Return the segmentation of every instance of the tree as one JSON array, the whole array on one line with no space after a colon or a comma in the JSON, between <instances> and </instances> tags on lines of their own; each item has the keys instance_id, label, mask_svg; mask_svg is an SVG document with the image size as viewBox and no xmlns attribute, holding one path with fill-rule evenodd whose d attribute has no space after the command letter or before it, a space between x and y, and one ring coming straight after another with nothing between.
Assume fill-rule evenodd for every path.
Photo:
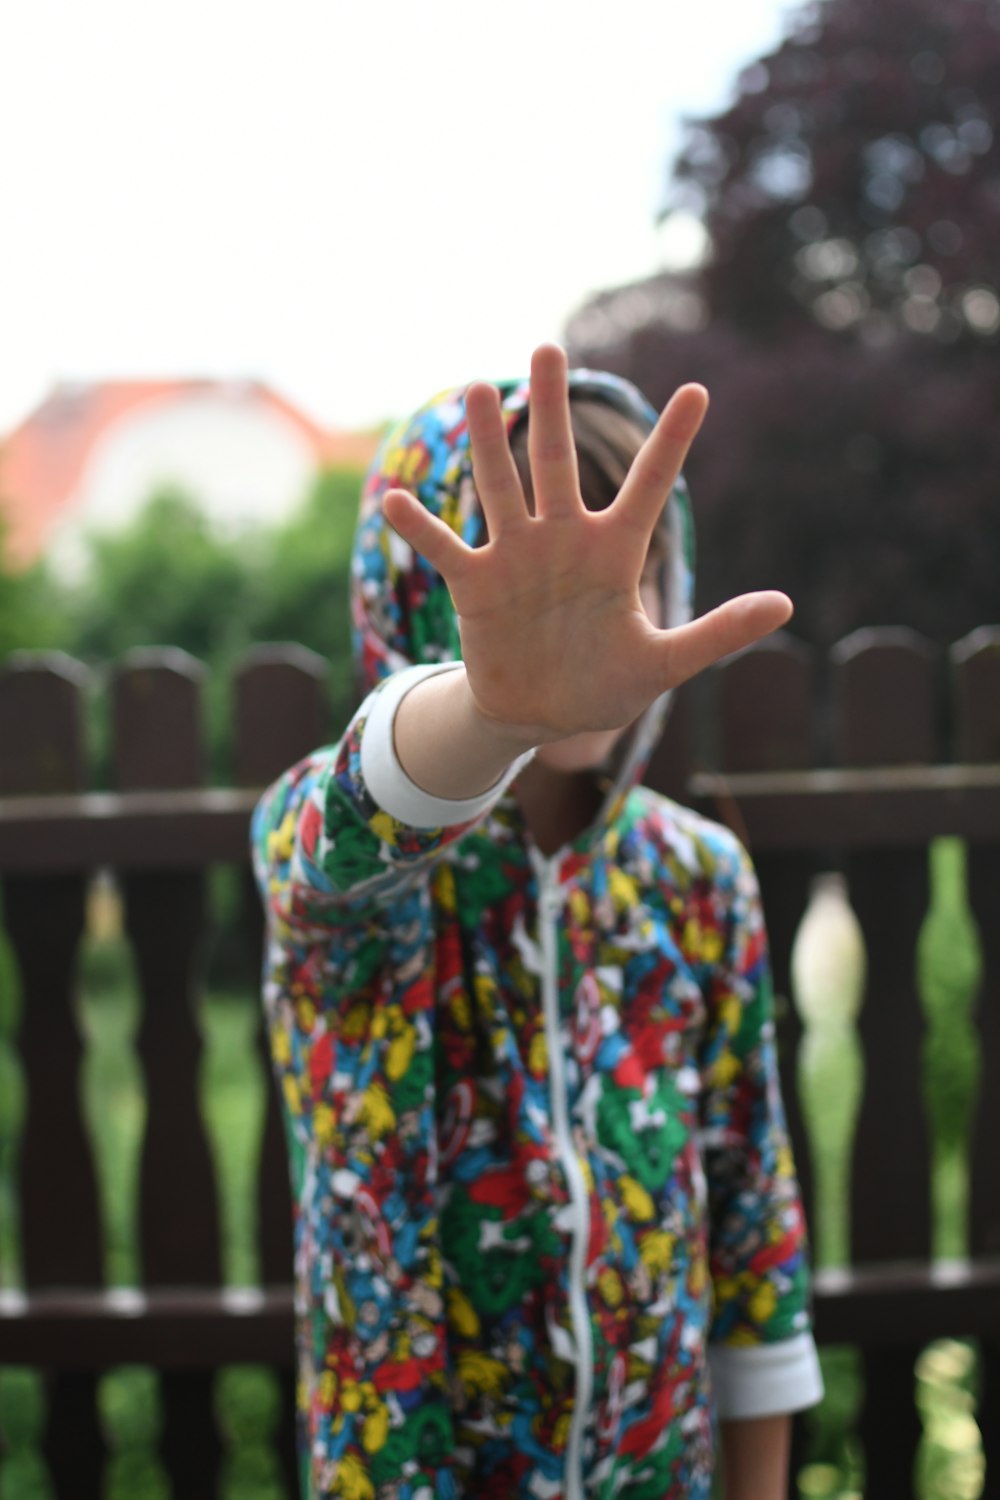
<instances>
[{"instance_id":1,"label":"tree","mask_svg":"<svg viewBox=\"0 0 1000 1500\"><path fill-rule=\"evenodd\" d=\"M574 360L603 364L635 379L657 405L681 379L703 379L713 392L713 410L688 465L699 519L701 606L743 588L765 584L786 587L797 602L796 630L808 639L825 643L862 624L905 623L944 641L996 617L1000 465L1000 147L992 134L1000 108L1000 3L996 0L878 0L825 0L800 12L777 50L744 71L734 103L714 118L693 122L673 175L672 202L701 212L711 253L687 288L702 298L705 325L688 333L666 319L648 319L597 350L567 333ZM605 323L614 310L603 298Z\"/></svg>"},{"instance_id":2,"label":"tree","mask_svg":"<svg viewBox=\"0 0 1000 1500\"><path fill-rule=\"evenodd\" d=\"M299 641L327 659L336 718L345 719L353 693L348 606L350 556L361 475L353 470L333 469L320 474L299 508L276 527L247 532L236 538L223 536L212 524L195 498L173 487L155 493L127 527L89 536L83 581L69 600L61 644L69 653L104 668L139 646L180 646L207 665L206 704L211 765L224 774L231 711L230 680L238 656L254 642ZM107 775L107 715L95 715L93 729L101 775Z\"/></svg>"},{"instance_id":3,"label":"tree","mask_svg":"<svg viewBox=\"0 0 1000 1500\"><path fill-rule=\"evenodd\" d=\"M253 639L263 641L298 641L323 655L331 665L331 686L337 720L346 719L354 694L348 599L351 553L363 472L338 467L320 473L301 507L279 531L264 539L255 563L257 578L249 626Z\"/></svg>"},{"instance_id":4,"label":"tree","mask_svg":"<svg viewBox=\"0 0 1000 1500\"><path fill-rule=\"evenodd\" d=\"M54 647L59 644L63 627L62 613L56 589L43 566L37 565L26 571L15 571L7 561L3 517L0 513L0 663L11 651Z\"/></svg>"},{"instance_id":5,"label":"tree","mask_svg":"<svg viewBox=\"0 0 1000 1500\"><path fill-rule=\"evenodd\" d=\"M675 168L675 194L699 206L715 252L703 280L712 311L741 327L773 335L807 308L820 324L836 331L855 329L870 342L885 342L894 328L947 341L993 337L1000 326L1000 145L993 132L1000 95L1000 7L995 0L878 0L830 0L804 10L777 52L745 69L734 105L713 119L693 124Z\"/></svg>"},{"instance_id":6,"label":"tree","mask_svg":"<svg viewBox=\"0 0 1000 1500\"><path fill-rule=\"evenodd\" d=\"M194 497L172 486L154 493L132 522L119 530L93 533L88 540L89 560L73 605L72 649L83 657L105 662L114 660L135 646L175 644L203 660L231 653L246 643L252 586L239 548L217 536Z\"/></svg>"}]
</instances>

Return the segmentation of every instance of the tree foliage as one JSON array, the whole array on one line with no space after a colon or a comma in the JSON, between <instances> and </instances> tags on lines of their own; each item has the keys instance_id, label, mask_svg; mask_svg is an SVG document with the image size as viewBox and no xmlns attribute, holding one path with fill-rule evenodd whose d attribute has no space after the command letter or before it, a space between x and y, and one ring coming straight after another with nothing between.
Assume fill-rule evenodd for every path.
<instances>
[{"instance_id":1,"label":"tree foliage","mask_svg":"<svg viewBox=\"0 0 1000 1500\"><path fill-rule=\"evenodd\" d=\"M743 71L733 103L713 118L692 122L672 176L671 201L700 212L712 247L694 282L706 310L705 326L690 333L652 319L596 349L568 335L573 358L627 373L660 405L680 380L703 379L713 392L713 412L688 466L699 514L703 606L739 589L766 584L785 587L795 596L799 633L823 642L865 623L905 623L944 641L996 617L1000 527L1000 272L1000 0L824 0L797 13L781 46Z\"/></svg>"},{"instance_id":2,"label":"tree foliage","mask_svg":"<svg viewBox=\"0 0 1000 1500\"><path fill-rule=\"evenodd\" d=\"M70 603L65 648L84 658L104 662L117 659L132 647L171 644L207 661L229 659L255 641L296 640L333 659L348 649L347 586L360 476L346 469L321 473L300 507L278 526L231 537L215 528L195 497L171 487L155 493L125 528L90 535L83 578Z\"/></svg>"},{"instance_id":3,"label":"tree foliage","mask_svg":"<svg viewBox=\"0 0 1000 1500\"><path fill-rule=\"evenodd\" d=\"M88 539L89 561L71 606L70 649L79 656L103 662L116 660L132 647L171 644L206 660L230 654L245 642L254 586L240 549L216 534L194 496L172 486L156 492L130 523L118 530L93 533Z\"/></svg>"},{"instance_id":4,"label":"tree foliage","mask_svg":"<svg viewBox=\"0 0 1000 1500\"><path fill-rule=\"evenodd\" d=\"M276 532L259 540L255 565L256 583L249 625L254 641L298 641L323 655L331 665L331 684L335 704L343 714L353 695L348 597L351 552L362 478L360 471L340 467L320 474L301 508Z\"/></svg>"},{"instance_id":5,"label":"tree foliage","mask_svg":"<svg viewBox=\"0 0 1000 1500\"><path fill-rule=\"evenodd\" d=\"M995 0L878 0L829 0L802 13L780 49L746 69L733 106L712 120L692 124L675 170L675 193L691 195L703 214L715 254L703 281L713 312L745 328L773 331L805 309L834 331L855 328L871 341L886 340L892 327L951 341L995 332L1000 318L997 289L1000 254L1000 147L993 128L1000 95L1000 7Z\"/></svg>"},{"instance_id":6,"label":"tree foliage","mask_svg":"<svg viewBox=\"0 0 1000 1500\"><path fill-rule=\"evenodd\" d=\"M46 633L32 625L53 587L42 567L29 577L0 576L0 632L4 628L6 591L21 591L33 600L33 613L11 644L56 646L102 670L136 647L169 645L183 648L206 665L206 713L211 765L224 775L231 712L230 679L239 655L256 642L297 641L326 658L335 719L345 718L353 697L348 604L350 557L361 476L351 469L322 472L300 506L276 526L228 536L214 526L194 497L171 487L154 494L129 524L115 531L92 534L85 545L86 561L79 585L65 593ZM107 715L104 707L93 715L92 731L100 778L107 774Z\"/></svg>"},{"instance_id":7,"label":"tree foliage","mask_svg":"<svg viewBox=\"0 0 1000 1500\"><path fill-rule=\"evenodd\" d=\"M64 622L58 592L43 567L37 566L27 571L19 571L12 568L7 560L3 517L0 513L0 661L12 651L56 647L61 643Z\"/></svg>"}]
</instances>

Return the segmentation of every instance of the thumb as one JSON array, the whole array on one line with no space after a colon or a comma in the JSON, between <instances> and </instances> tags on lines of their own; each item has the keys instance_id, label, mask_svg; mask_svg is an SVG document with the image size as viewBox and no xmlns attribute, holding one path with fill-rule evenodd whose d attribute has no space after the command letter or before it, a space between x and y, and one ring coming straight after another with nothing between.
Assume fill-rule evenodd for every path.
<instances>
[{"instance_id":1,"label":"thumb","mask_svg":"<svg viewBox=\"0 0 1000 1500\"><path fill-rule=\"evenodd\" d=\"M792 602L780 591L762 591L738 596L690 623L661 632L657 642L662 676L666 677L665 687L677 686L719 660L750 645L787 623L793 612Z\"/></svg>"}]
</instances>

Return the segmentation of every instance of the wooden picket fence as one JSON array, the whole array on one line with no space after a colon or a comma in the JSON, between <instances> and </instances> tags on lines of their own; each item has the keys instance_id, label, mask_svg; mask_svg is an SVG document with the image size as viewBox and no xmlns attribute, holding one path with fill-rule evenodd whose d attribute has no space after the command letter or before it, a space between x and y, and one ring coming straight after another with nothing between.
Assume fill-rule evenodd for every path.
<instances>
[{"instance_id":1,"label":"wooden picket fence","mask_svg":"<svg viewBox=\"0 0 1000 1500\"><path fill-rule=\"evenodd\" d=\"M94 1403L101 1374L120 1365L147 1364L159 1370L163 1420L158 1449L177 1500L215 1497L223 1451L211 1397L216 1371L230 1364L261 1362L280 1372L283 1414L275 1437L289 1496L296 1495L291 1272L291 1221L285 1143L271 1083L257 1188L259 1287L226 1288L221 1268L218 1194L196 1087L202 1041L194 1017L202 979L206 872L216 862L244 864L246 942L259 966L262 921L246 862L249 814L260 788L305 752L336 737L326 709L325 664L301 646L256 648L233 679L231 786L207 787L198 663L170 648L131 653L110 678L114 791L93 791L85 743L86 669L64 656L15 655L0 673L0 864L4 924L20 975L24 1006L16 1048L29 1099L18 1155L20 1267L16 1286L0 1265L0 1364L44 1370L49 1415L39 1445L58 1497L101 1497L108 1446ZM1000 1474L1000 1087L1000 628L987 627L943 653L905 631L861 631L820 659L784 636L733 659L683 691L648 780L732 824L751 847L762 882L778 995L791 994L791 950L818 871L842 870L870 957L859 1029L866 1074L851 1171L850 1266L817 1278L816 1325L821 1344L855 1344L862 1351L867 1395L859 1422L870 1500L909 1495L922 1426L913 1400L914 1362L928 1341L949 1335L981 1341L979 1422L989 1476ZM968 841L969 900L982 940L983 978L975 1021L983 1071L970 1154L968 1259L943 1269L931 1260L930 1150L921 1095L924 1019L914 983L914 952L928 902L928 844L944 834ZM134 1043L143 1071L148 1114L142 1143L139 1222L142 1285L129 1291L106 1286L102 1218L93 1156L80 1112L80 1075L85 1054L72 1003L89 881L101 869L115 871L137 969L143 1017ZM785 1094L807 1207L812 1204L814 1174L795 1081L802 1022L787 1004L780 1025Z\"/></svg>"}]
</instances>

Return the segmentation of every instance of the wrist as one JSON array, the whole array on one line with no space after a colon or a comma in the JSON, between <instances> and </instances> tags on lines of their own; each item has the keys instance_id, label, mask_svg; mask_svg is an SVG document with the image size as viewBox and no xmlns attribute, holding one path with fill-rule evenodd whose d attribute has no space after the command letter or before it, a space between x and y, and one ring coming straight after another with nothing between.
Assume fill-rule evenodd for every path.
<instances>
[{"instance_id":1,"label":"wrist","mask_svg":"<svg viewBox=\"0 0 1000 1500\"><path fill-rule=\"evenodd\" d=\"M491 714L482 707L469 680L467 670L454 673L454 679L450 686L473 732L481 736L484 742L495 746L499 752L508 754L511 759L537 747L552 737L539 726L512 724Z\"/></svg>"},{"instance_id":2,"label":"wrist","mask_svg":"<svg viewBox=\"0 0 1000 1500\"><path fill-rule=\"evenodd\" d=\"M513 762L535 746L533 741L515 727L502 725L482 714L469 687L464 666L458 665L446 671L439 671L413 684L400 699L394 715L393 734L396 755L405 774L421 790L433 796L453 800L463 800L483 795L499 784Z\"/></svg>"}]
</instances>

